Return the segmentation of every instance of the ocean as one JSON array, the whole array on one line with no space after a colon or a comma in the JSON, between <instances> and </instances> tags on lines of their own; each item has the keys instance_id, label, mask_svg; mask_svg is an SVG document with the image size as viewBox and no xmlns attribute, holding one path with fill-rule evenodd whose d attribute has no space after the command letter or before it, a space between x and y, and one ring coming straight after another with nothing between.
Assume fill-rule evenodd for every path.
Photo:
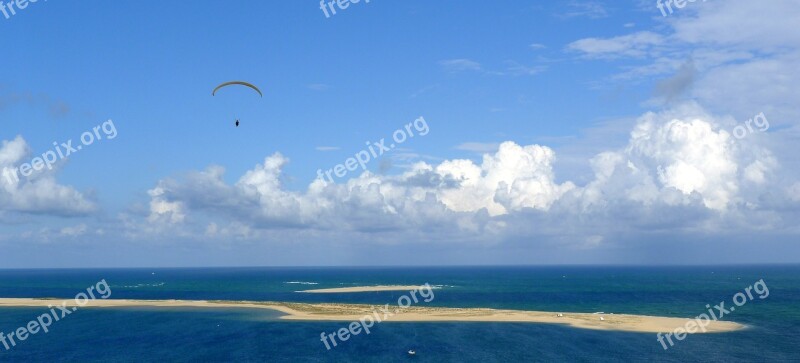
<instances>
[{"instance_id":1,"label":"ocean","mask_svg":"<svg viewBox=\"0 0 800 363\"><path fill-rule=\"evenodd\" d=\"M0 270L0 297L52 297L70 299L104 279L112 289L110 299L236 300L394 304L405 292L306 294L296 290L371 285L415 285L427 283L441 287L430 302L419 301L415 306L454 307L479 307L566 312L604 312L692 318L707 312L706 304L713 306L723 301L731 307L733 296L763 279L770 293L762 299L757 294L723 319L746 324L748 329L727 333L690 335L665 351L653 333L594 331L547 324L513 323L410 323L385 322L374 326L369 334L356 335L328 350L319 337L348 326L348 322L303 322L278 320L280 313L267 310L187 308L82 308L51 325L48 333L39 332L7 350L0 343L0 362L405 362L642 362L646 361L773 362L800 361L800 265L750 266L656 267L569 266L565 267L517 267L285 268L84 269ZM0 308L0 332L7 334L48 312L47 308ZM416 350L414 357L406 352Z\"/></svg>"}]
</instances>

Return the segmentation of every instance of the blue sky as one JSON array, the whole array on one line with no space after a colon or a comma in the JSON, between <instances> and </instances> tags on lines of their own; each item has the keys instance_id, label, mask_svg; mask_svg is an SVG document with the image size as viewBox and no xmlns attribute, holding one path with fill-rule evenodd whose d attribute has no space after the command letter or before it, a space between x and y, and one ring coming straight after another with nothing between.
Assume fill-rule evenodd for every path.
<instances>
[{"instance_id":1,"label":"blue sky","mask_svg":"<svg viewBox=\"0 0 800 363\"><path fill-rule=\"evenodd\" d=\"M0 165L15 167L111 118L119 136L95 143L33 179L6 188L0 198L0 243L9 249L0 262L11 267L192 265L488 263L703 263L696 253L735 241L743 245L707 262L792 262L800 188L791 155L796 149L798 35L793 35L791 0L758 5L738 0L723 4L694 3L665 17L651 1L480 2L370 1L352 5L327 19L315 1L114 3L38 1L0 22L5 68L0 79ZM318 169L329 169L420 116L425 118L431 133L406 141L400 149L369 163L369 173L354 172L331 186L313 186ZM731 130L763 111L770 128L736 140ZM258 84L265 97L234 86L210 97L215 84L238 79ZM54 242L72 249L67 258L41 257ZM769 251L755 250L749 241L765 238L775 244ZM754 30L740 36L728 30L741 25ZM411 261L417 254L446 256ZM685 130L689 138L675 137L675 130ZM369 248L388 251L373 257Z\"/></svg>"}]
</instances>

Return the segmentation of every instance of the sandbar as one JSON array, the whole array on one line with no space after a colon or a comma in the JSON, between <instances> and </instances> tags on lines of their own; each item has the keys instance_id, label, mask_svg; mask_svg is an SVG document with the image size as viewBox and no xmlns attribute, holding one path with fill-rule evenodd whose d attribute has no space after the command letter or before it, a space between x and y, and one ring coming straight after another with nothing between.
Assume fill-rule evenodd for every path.
<instances>
[{"instance_id":1,"label":"sandbar","mask_svg":"<svg viewBox=\"0 0 800 363\"><path fill-rule=\"evenodd\" d=\"M694 319L622 314L564 313L559 316L554 312L532 311L480 308L456 308L412 306L405 308L389 305L390 316L384 317L383 306L360 304L316 303L195 300L146 300L98 299L88 301L82 308L145 307L237 308L268 309L285 313L279 319L297 321L356 321L367 316L378 317L387 322L502 322L558 324L583 329L651 333L668 333ZM0 307L44 307L61 305L64 301L69 308L77 306L75 300L15 298L0 298ZM706 328L707 333L729 332L744 329L745 325L729 321L710 321ZM698 329L697 333L704 333Z\"/></svg>"}]
</instances>

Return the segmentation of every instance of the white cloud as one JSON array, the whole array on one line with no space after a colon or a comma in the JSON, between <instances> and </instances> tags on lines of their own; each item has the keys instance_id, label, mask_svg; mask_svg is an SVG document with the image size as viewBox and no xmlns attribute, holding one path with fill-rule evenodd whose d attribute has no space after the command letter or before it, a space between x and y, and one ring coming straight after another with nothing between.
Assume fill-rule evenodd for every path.
<instances>
[{"instance_id":1,"label":"white cloud","mask_svg":"<svg viewBox=\"0 0 800 363\"><path fill-rule=\"evenodd\" d=\"M260 239L278 230L289 239L312 231L385 241L432 240L497 241L514 236L557 235L566 231L575 236L576 249L606 245L610 233L632 232L647 233L655 224L664 228L716 231L731 227L732 219L770 206L763 203L763 195L775 185L780 168L768 150L749 140L735 140L723 126L733 123L733 119L715 117L693 103L668 111L646 114L639 118L625 147L599 153L591 160L595 176L582 186L570 181L558 181L553 169L556 153L546 146L503 142L496 150L484 154L481 163L460 159L445 160L437 164L417 162L400 175L375 175L368 172L340 184L327 184L317 179L304 191L291 191L282 185L283 171L289 160L279 153L270 156L231 185L223 181L224 168L214 166L189 175L182 180L164 179L151 192L150 225L156 222L202 238Z\"/></svg>"},{"instance_id":2,"label":"white cloud","mask_svg":"<svg viewBox=\"0 0 800 363\"><path fill-rule=\"evenodd\" d=\"M322 151L324 152L331 151L335 151L340 150L340 147L334 146L318 146L314 148L318 151Z\"/></svg>"},{"instance_id":3,"label":"white cloud","mask_svg":"<svg viewBox=\"0 0 800 363\"><path fill-rule=\"evenodd\" d=\"M668 17L657 27L658 32L642 31L612 37L579 39L569 44L566 49L578 52L585 58L615 59L632 61L633 65L620 62L621 73L611 76L611 80L628 82L652 79L652 77L676 74L672 79L662 83L655 88L662 96L665 88L686 89L685 99L694 99L713 111L743 117L763 111L786 123L800 118L800 111L796 106L800 100L800 93L792 91L800 81L800 52L796 51L800 43L800 34L795 30L800 13L800 8L795 0L780 0L765 2L741 0L694 3ZM692 72L684 66L690 61L696 69Z\"/></svg>"},{"instance_id":4,"label":"white cloud","mask_svg":"<svg viewBox=\"0 0 800 363\"><path fill-rule=\"evenodd\" d=\"M787 193L790 199L795 202L800 202L800 182L797 182L793 184L787 189Z\"/></svg>"},{"instance_id":5,"label":"white cloud","mask_svg":"<svg viewBox=\"0 0 800 363\"><path fill-rule=\"evenodd\" d=\"M662 186L674 188L686 195L696 192L700 194L706 207L724 211L738 190L738 185L736 181L737 163L734 157L732 136L724 130L717 131L709 116L702 116L698 110L678 110L684 115L665 114L659 115L652 113L645 115L631 134L631 139L625 154L638 159L633 162L634 167L655 170L658 180Z\"/></svg>"},{"instance_id":6,"label":"white cloud","mask_svg":"<svg viewBox=\"0 0 800 363\"><path fill-rule=\"evenodd\" d=\"M493 143L471 142L466 142L456 146L455 149L458 150L468 151L482 154L484 153L488 153L497 151L501 143Z\"/></svg>"},{"instance_id":7,"label":"white cloud","mask_svg":"<svg viewBox=\"0 0 800 363\"><path fill-rule=\"evenodd\" d=\"M729 110L732 114L751 117L760 112L765 112L771 120L777 123L790 123L795 124L800 116L800 111L797 107L800 102L800 93L792 91L800 81L800 52L774 56L767 59L755 59L750 61L727 64L716 67L708 71L696 83L691 95L712 107Z\"/></svg>"},{"instance_id":8,"label":"white cloud","mask_svg":"<svg viewBox=\"0 0 800 363\"><path fill-rule=\"evenodd\" d=\"M570 183L555 184L552 166L556 154L550 149L538 145L520 146L512 142L503 142L495 155L484 155L482 166L478 166L467 160L456 160L446 161L436 167L435 172L446 179L452 179L459 182L459 188L446 189L439 192L440 200L453 211L476 211L485 208L491 216L506 214L510 211L526 208L546 209L565 192L575 187Z\"/></svg>"},{"instance_id":9,"label":"white cloud","mask_svg":"<svg viewBox=\"0 0 800 363\"><path fill-rule=\"evenodd\" d=\"M61 236L71 237L75 237L80 236L86 234L88 228L86 224L81 224L74 226L66 227L62 228L59 232Z\"/></svg>"},{"instance_id":10,"label":"white cloud","mask_svg":"<svg viewBox=\"0 0 800 363\"><path fill-rule=\"evenodd\" d=\"M160 187L157 187L148 191L148 195L151 197L150 206L150 214L147 221L154 223L164 223L175 224L183 222L185 218L184 205L179 202L169 202L164 196L164 188Z\"/></svg>"},{"instance_id":11,"label":"white cloud","mask_svg":"<svg viewBox=\"0 0 800 363\"><path fill-rule=\"evenodd\" d=\"M0 149L0 212L69 216L85 215L96 210L96 206L81 193L71 187L58 184L55 179L55 170L43 169L39 171L35 171L27 178L17 171L20 165L31 160L31 150L27 143L20 135L11 141L3 140Z\"/></svg>"},{"instance_id":12,"label":"white cloud","mask_svg":"<svg viewBox=\"0 0 800 363\"><path fill-rule=\"evenodd\" d=\"M478 71L482 70L481 64L472 60L461 58L463 59L457 59L443 60L438 63L443 67L449 72L474 71Z\"/></svg>"},{"instance_id":13,"label":"white cloud","mask_svg":"<svg viewBox=\"0 0 800 363\"><path fill-rule=\"evenodd\" d=\"M495 72L499 75L527 76L532 76L544 72L547 68L547 66L541 65L536 65L530 66L524 65L514 61L506 61L507 67L505 71Z\"/></svg>"},{"instance_id":14,"label":"white cloud","mask_svg":"<svg viewBox=\"0 0 800 363\"><path fill-rule=\"evenodd\" d=\"M482 74L497 76L532 76L540 73L546 70L548 66L540 65L525 65L515 61L511 60L505 62L505 68L501 70L485 70L480 63L467 59L452 59L440 61L439 63L447 72L454 73L462 72L466 71L479 72Z\"/></svg>"},{"instance_id":15,"label":"white cloud","mask_svg":"<svg viewBox=\"0 0 800 363\"><path fill-rule=\"evenodd\" d=\"M593 19L596 19L608 17L608 13L603 4L597 1L571 1L567 4L568 10L561 14L558 15L563 18L586 17Z\"/></svg>"},{"instance_id":16,"label":"white cloud","mask_svg":"<svg viewBox=\"0 0 800 363\"><path fill-rule=\"evenodd\" d=\"M654 47L664 43L665 39L662 35L648 31L642 31L632 34L608 38L586 38L575 41L566 46L569 50L581 52L586 56L592 58L642 57L654 55Z\"/></svg>"},{"instance_id":17,"label":"white cloud","mask_svg":"<svg viewBox=\"0 0 800 363\"><path fill-rule=\"evenodd\" d=\"M724 47L734 47L772 51L787 47L795 48L800 45L800 35L797 31L797 20L800 16L800 9L796 0L772 0L768 2L741 0L732 0L721 2L707 2L693 6L691 10L695 10L671 23L675 32L675 36L678 40L690 43ZM731 31L738 28L743 31Z\"/></svg>"}]
</instances>

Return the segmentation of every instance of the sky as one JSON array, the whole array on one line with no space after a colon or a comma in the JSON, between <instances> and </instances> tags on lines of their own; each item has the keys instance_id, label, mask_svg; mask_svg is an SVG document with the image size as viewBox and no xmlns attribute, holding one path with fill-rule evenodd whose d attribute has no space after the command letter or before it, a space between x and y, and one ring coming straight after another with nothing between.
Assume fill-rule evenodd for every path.
<instances>
[{"instance_id":1,"label":"sky","mask_svg":"<svg viewBox=\"0 0 800 363\"><path fill-rule=\"evenodd\" d=\"M677 264L800 263L800 179L798 173L800 54L800 4L797 0L695 2L658 8L657 1L362 1L342 7L313 1L73 2L40 0L0 13L0 47L3 57L0 91L0 268L327 265ZM259 86L264 97L243 86L230 86L210 95L218 83L239 79Z\"/></svg>"}]
</instances>

